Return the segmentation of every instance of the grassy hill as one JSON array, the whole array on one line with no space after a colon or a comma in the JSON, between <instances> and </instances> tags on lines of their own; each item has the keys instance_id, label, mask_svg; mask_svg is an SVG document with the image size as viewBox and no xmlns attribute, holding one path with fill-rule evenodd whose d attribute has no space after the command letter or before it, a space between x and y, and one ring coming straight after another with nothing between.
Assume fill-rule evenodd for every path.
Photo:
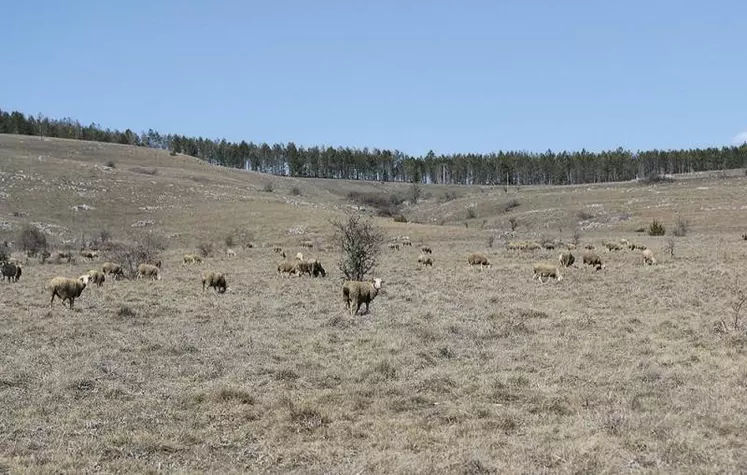
<instances>
[{"instance_id":1,"label":"grassy hill","mask_svg":"<svg viewBox=\"0 0 747 475\"><path fill-rule=\"evenodd\" d=\"M344 310L329 221L359 206L348 193L408 196L410 184L284 178L222 168L163 151L99 143L0 135L0 237L13 241L23 223L39 224L55 248L72 247L106 229L118 240L154 233L166 243L162 281L124 280L85 290L72 311L50 302L43 285L55 275L78 276L103 261L43 265L31 259L18 283L0 282L0 469L15 473L105 472L256 473L462 473L739 472L747 470L747 448L742 435L747 427L745 325L732 329L740 293L745 287L744 263L747 256L744 172L684 176L654 185L630 182L589 186L501 188L423 185L419 203L402 205L407 224L375 217L389 237L410 235L414 248L384 252L376 274L386 281L369 314L351 318ZM577 232L582 244L594 244L608 268L597 273L578 265L563 271L563 281L541 284L531 279L534 262L556 262L558 250L506 251L507 239L570 240ZM273 245L321 259L330 274L326 279L279 277ZM644 268L638 251L601 252L601 241L622 238L644 244L656 253L660 265ZM202 291L199 274L206 270L226 271L231 291L221 295ZM236 258L225 257L223 240L238 228L251 233L254 249L238 249ZM215 244L216 254L198 265L182 266L180 257L205 241ZM467 268L467 253L486 252L494 268L481 272ZM654 237L634 232L657 218L668 228L668 236ZM420 244L433 247L434 268L421 270L416 263ZM685 236L669 236L677 219L690 223ZM302 238L315 241L311 252L300 247Z\"/></svg>"}]
</instances>

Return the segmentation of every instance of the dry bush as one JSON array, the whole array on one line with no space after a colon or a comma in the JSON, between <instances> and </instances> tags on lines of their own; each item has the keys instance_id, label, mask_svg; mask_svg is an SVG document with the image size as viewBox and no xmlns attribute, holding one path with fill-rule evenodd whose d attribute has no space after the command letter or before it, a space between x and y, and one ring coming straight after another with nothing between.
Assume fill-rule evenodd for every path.
<instances>
[{"instance_id":1,"label":"dry bush","mask_svg":"<svg viewBox=\"0 0 747 475\"><path fill-rule=\"evenodd\" d=\"M506 213L520 206L520 202L516 199L515 198L508 201L501 206L502 213Z\"/></svg>"},{"instance_id":2,"label":"dry bush","mask_svg":"<svg viewBox=\"0 0 747 475\"><path fill-rule=\"evenodd\" d=\"M117 263L121 265L124 275L129 278L134 278L137 274L137 268L139 264L155 262L160 259L160 249L153 244L157 241L153 239L145 239L140 241L110 241L107 245L104 254L105 260Z\"/></svg>"},{"instance_id":3,"label":"dry bush","mask_svg":"<svg viewBox=\"0 0 747 475\"><path fill-rule=\"evenodd\" d=\"M508 220L511 231L515 231L518 225L518 222L516 218L514 217L512 217Z\"/></svg>"},{"instance_id":4,"label":"dry bush","mask_svg":"<svg viewBox=\"0 0 747 475\"><path fill-rule=\"evenodd\" d=\"M678 216L675 222L674 229L673 227L672 233L674 236L681 237L686 236L690 225L689 221L683 218Z\"/></svg>"},{"instance_id":5,"label":"dry bush","mask_svg":"<svg viewBox=\"0 0 747 475\"><path fill-rule=\"evenodd\" d=\"M301 191L299 187L297 186L295 186L291 188L291 194L295 196L299 196L301 195Z\"/></svg>"},{"instance_id":6,"label":"dry bush","mask_svg":"<svg viewBox=\"0 0 747 475\"><path fill-rule=\"evenodd\" d=\"M272 182L268 182L264 185L263 190L265 192L266 192L270 193L274 191L274 184L273 186Z\"/></svg>"},{"instance_id":7,"label":"dry bush","mask_svg":"<svg viewBox=\"0 0 747 475\"><path fill-rule=\"evenodd\" d=\"M116 164L114 160L110 160L105 164L110 168L116 168Z\"/></svg>"},{"instance_id":8,"label":"dry bush","mask_svg":"<svg viewBox=\"0 0 747 475\"><path fill-rule=\"evenodd\" d=\"M45 251L48 246L46 236L41 230L30 224L25 224L19 233L18 241L22 250L27 253L28 256L32 257L41 252Z\"/></svg>"},{"instance_id":9,"label":"dry bush","mask_svg":"<svg viewBox=\"0 0 747 475\"><path fill-rule=\"evenodd\" d=\"M158 169L155 167L150 168L142 167L133 167L129 169L132 172L137 173L154 176L158 174Z\"/></svg>"},{"instance_id":10,"label":"dry bush","mask_svg":"<svg viewBox=\"0 0 747 475\"><path fill-rule=\"evenodd\" d=\"M466 218L469 219L475 219L477 216L476 212L474 208L471 207L467 209Z\"/></svg>"},{"instance_id":11,"label":"dry bush","mask_svg":"<svg viewBox=\"0 0 747 475\"><path fill-rule=\"evenodd\" d=\"M0 262L4 262L8 260L10 256L11 252L9 246L7 242L2 242L4 243L0 243Z\"/></svg>"},{"instance_id":12,"label":"dry bush","mask_svg":"<svg viewBox=\"0 0 747 475\"><path fill-rule=\"evenodd\" d=\"M369 220L361 220L360 215L351 215L345 220L331 222L335 232L334 241L342 251L342 256L338 264L340 270L348 279L361 280L375 267L385 239L384 233Z\"/></svg>"},{"instance_id":13,"label":"dry bush","mask_svg":"<svg viewBox=\"0 0 747 475\"><path fill-rule=\"evenodd\" d=\"M593 214L589 212L584 210L581 210L577 212L577 216L579 220L584 221L590 220L594 218Z\"/></svg>"},{"instance_id":14,"label":"dry bush","mask_svg":"<svg viewBox=\"0 0 747 475\"><path fill-rule=\"evenodd\" d=\"M202 242L197 245L197 248L199 252L202 257L210 257L213 255L214 251L214 247L213 243L209 242Z\"/></svg>"},{"instance_id":15,"label":"dry bush","mask_svg":"<svg viewBox=\"0 0 747 475\"><path fill-rule=\"evenodd\" d=\"M393 218L394 222L405 223L409 222L408 221L406 217L402 214L399 214Z\"/></svg>"},{"instance_id":16,"label":"dry bush","mask_svg":"<svg viewBox=\"0 0 747 475\"><path fill-rule=\"evenodd\" d=\"M648 235L653 236L662 236L666 234L666 230L662 223L655 219L654 219L648 228Z\"/></svg>"},{"instance_id":17,"label":"dry bush","mask_svg":"<svg viewBox=\"0 0 747 475\"><path fill-rule=\"evenodd\" d=\"M365 205L376 209L379 216L386 217L393 217L399 214L401 206L404 201L402 197L396 194L389 194L382 192L368 192L350 191L347 196L348 199L361 205Z\"/></svg>"}]
</instances>

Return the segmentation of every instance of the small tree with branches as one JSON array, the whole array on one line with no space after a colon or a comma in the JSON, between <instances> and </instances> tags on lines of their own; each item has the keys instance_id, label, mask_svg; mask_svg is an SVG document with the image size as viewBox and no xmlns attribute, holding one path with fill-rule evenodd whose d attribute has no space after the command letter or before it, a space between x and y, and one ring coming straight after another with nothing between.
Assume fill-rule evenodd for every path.
<instances>
[{"instance_id":1,"label":"small tree with branches","mask_svg":"<svg viewBox=\"0 0 747 475\"><path fill-rule=\"evenodd\" d=\"M384 233L370 220L362 220L359 215L349 215L345 220L333 220L331 223L335 231L334 240L341 250L343 254L338 264L340 271L350 280L363 280L368 273L375 267L385 239Z\"/></svg>"}]
</instances>

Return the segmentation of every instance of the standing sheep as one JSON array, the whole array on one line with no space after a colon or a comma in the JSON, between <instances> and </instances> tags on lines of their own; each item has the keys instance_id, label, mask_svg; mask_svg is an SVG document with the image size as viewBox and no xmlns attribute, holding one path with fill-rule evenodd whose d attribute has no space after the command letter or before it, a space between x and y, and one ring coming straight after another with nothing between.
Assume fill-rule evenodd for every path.
<instances>
[{"instance_id":1,"label":"standing sheep","mask_svg":"<svg viewBox=\"0 0 747 475\"><path fill-rule=\"evenodd\" d=\"M233 249L229 248L226 251L227 258L228 257L236 257L236 253Z\"/></svg>"},{"instance_id":2,"label":"standing sheep","mask_svg":"<svg viewBox=\"0 0 747 475\"><path fill-rule=\"evenodd\" d=\"M2 264L1 270L2 272L2 280L6 279L10 282L17 282L22 274L21 265L8 262Z\"/></svg>"},{"instance_id":3,"label":"standing sheep","mask_svg":"<svg viewBox=\"0 0 747 475\"><path fill-rule=\"evenodd\" d=\"M274 246L273 249L273 250L275 253L279 253L283 252L282 247L278 246Z\"/></svg>"},{"instance_id":4,"label":"standing sheep","mask_svg":"<svg viewBox=\"0 0 747 475\"><path fill-rule=\"evenodd\" d=\"M366 309L364 313L368 313L370 302L377 296L384 280L376 278L371 281L347 281L343 284L342 291L343 299L347 307L350 311L351 316L357 314L362 304L366 303Z\"/></svg>"},{"instance_id":5,"label":"standing sheep","mask_svg":"<svg viewBox=\"0 0 747 475\"><path fill-rule=\"evenodd\" d=\"M645 249L642 253L644 266L645 265L656 265L657 263L653 253L650 249Z\"/></svg>"},{"instance_id":6,"label":"standing sheep","mask_svg":"<svg viewBox=\"0 0 747 475\"><path fill-rule=\"evenodd\" d=\"M51 292L50 308L51 308L55 297L59 297L62 301L64 306L64 301L68 300L70 309L74 309L74 300L81 295L82 291L86 288L89 280L88 275L84 275L76 279L61 277L56 277L51 280L48 285L48 288Z\"/></svg>"},{"instance_id":7,"label":"standing sheep","mask_svg":"<svg viewBox=\"0 0 747 475\"><path fill-rule=\"evenodd\" d=\"M225 276L221 273L211 272L213 271L209 271L204 273L202 277L202 281L203 291L208 287L212 287L219 293L224 293L228 289Z\"/></svg>"},{"instance_id":8,"label":"standing sheep","mask_svg":"<svg viewBox=\"0 0 747 475\"><path fill-rule=\"evenodd\" d=\"M191 254L185 254L183 257L183 264L193 264L194 262L194 256Z\"/></svg>"},{"instance_id":9,"label":"standing sheep","mask_svg":"<svg viewBox=\"0 0 747 475\"><path fill-rule=\"evenodd\" d=\"M102 272L95 269L90 269L87 274L89 278L89 283L96 284L99 288L105 281L105 274Z\"/></svg>"},{"instance_id":10,"label":"standing sheep","mask_svg":"<svg viewBox=\"0 0 747 475\"><path fill-rule=\"evenodd\" d=\"M286 261L282 261L284 262L279 263L277 267L277 271L279 275L286 274L289 276L292 274L297 272L296 264Z\"/></svg>"},{"instance_id":11,"label":"standing sheep","mask_svg":"<svg viewBox=\"0 0 747 475\"><path fill-rule=\"evenodd\" d=\"M612 242L607 242L603 243L606 248L608 252L621 250L622 248L619 244Z\"/></svg>"},{"instance_id":12,"label":"standing sheep","mask_svg":"<svg viewBox=\"0 0 747 475\"><path fill-rule=\"evenodd\" d=\"M543 278L554 278L558 281L562 281L562 275L561 275L558 267L550 264L539 263L534 266L533 271L533 279L538 279L540 282L544 282Z\"/></svg>"},{"instance_id":13,"label":"standing sheep","mask_svg":"<svg viewBox=\"0 0 747 475\"><path fill-rule=\"evenodd\" d=\"M311 249L313 248L313 242L309 240L306 240L301 242L301 247Z\"/></svg>"},{"instance_id":14,"label":"standing sheep","mask_svg":"<svg viewBox=\"0 0 747 475\"><path fill-rule=\"evenodd\" d=\"M583 256L583 264L592 266L596 270L600 270L605 267L601 260L600 256L594 253L588 253Z\"/></svg>"},{"instance_id":15,"label":"standing sheep","mask_svg":"<svg viewBox=\"0 0 747 475\"><path fill-rule=\"evenodd\" d=\"M400 244L398 243L390 243L388 247L392 250L400 250Z\"/></svg>"},{"instance_id":16,"label":"standing sheep","mask_svg":"<svg viewBox=\"0 0 747 475\"><path fill-rule=\"evenodd\" d=\"M560 262L563 267L570 267L575 262L575 258L573 254L570 252L562 252L559 256L559 260Z\"/></svg>"},{"instance_id":17,"label":"standing sheep","mask_svg":"<svg viewBox=\"0 0 747 475\"><path fill-rule=\"evenodd\" d=\"M295 268L296 274L299 275L307 274L310 276L318 277L320 274L322 277L326 277L326 272L320 262L316 259L311 259L296 263Z\"/></svg>"},{"instance_id":18,"label":"standing sheep","mask_svg":"<svg viewBox=\"0 0 747 475\"><path fill-rule=\"evenodd\" d=\"M488 259L484 254L478 253L473 253L468 256L467 260L470 266L474 266L479 265L481 272L484 267L491 268L491 264Z\"/></svg>"},{"instance_id":19,"label":"standing sheep","mask_svg":"<svg viewBox=\"0 0 747 475\"><path fill-rule=\"evenodd\" d=\"M144 278L149 278L153 280L161 280L160 269L154 265L148 264L143 263L138 266L137 273L137 279Z\"/></svg>"},{"instance_id":20,"label":"standing sheep","mask_svg":"<svg viewBox=\"0 0 747 475\"><path fill-rule=\"evenodd\" d=\"M425 254L432 254L432 250L430 247L424 246L422 247L421 248L421 252Z\"/></svg>"},{"instance_id":21,"label":"standing sheep","mask_svg":"<svg viewBox=\"0 0 747 475\"><path fill-rule=\"evenodd\" d=\"M417 260L419 266L423 266L425 267L429 266L433 267L433 261L431 257L427 256L424 254L420 254Z\"/></svg>"},{"instance_id":22,"label":"standing sheep","mask_svg":"<svg viewBox=\"0 0 747 475\"><path fill-rule=\"evenodd\" d=\"M102 271L105 275L109 274L113 276L114 280L116 280L120 277L124 276L124 273L120 265L115 263L109 262L105 262L102 266Z\"/></svg>"},{"instance_id":23,"label":"standing sheep","mask_svg":"<svg viewBox=\"0 0 747 475\"><path fill-rule=\"evenodd\" d=\"M295 259L299 261L303 261L304 259L303 253L302 252L298 252L295 257Z\"/></svg>"},{"instance_id":24,"label":"standing sheep","mask_svg":"<svg viewBox=\"0 0 747 475\"><path fill-rule=\"evenodd\" d=\"M403 239L401 243L403 247L412 247L412 242L408 239Z\"/></svg>"}]
</instances>

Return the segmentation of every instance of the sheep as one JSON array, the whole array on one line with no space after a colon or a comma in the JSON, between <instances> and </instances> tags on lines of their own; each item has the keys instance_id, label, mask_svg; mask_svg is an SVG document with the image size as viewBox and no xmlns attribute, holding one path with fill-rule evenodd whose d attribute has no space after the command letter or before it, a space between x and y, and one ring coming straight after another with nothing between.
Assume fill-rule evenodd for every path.
<instances>
[{"instance_id":1,"label":"sheep","mask_svg":"<svg viewBox=\"0 0 747 475\"><path fill-rule=\"evenodd\" d=\"M561 275L558 267L550 264L540 263L533 266L533 279L537 279L541 282L544 282L543 278L554 278L558 281L562 281L562 275Z\"/></svg>"},{"instance_id":2,"label":"sheep","mask_svg":"<svg viewBox=\"0 0 747 475\"><path fill-rule=\"evenodd\" d=\"M95 260L98 256L98 252L88 249L84 249L80 251L80 255L85 258L91 260Z\"/></svg>"},{"instance_id":3,"label":"sheep","mask_svg":"<svg viewBox=\"0 0 747 475\"><path fill-rule=\"evenodd\" d=\"M554 250L555 248L555 243L551 241L547 241L542 244L542 247L547 250Z\"/></svg>"},{"instance_id":4,"label":"sheep","mask_svg":"<svg viewBox=\"0 0 747 475\"><path fill-rule=\"evenodd\" d=\"M418 257L417 261L419 266L423 266L425 267L429 266L433 267L433 261L431 257L424 255L426 254L422 254Z\"/></svg>"},{"instance_id":5,"label":"sheep","mask_svg":"<svg viewBox=\"0 0 747 475\"><path fill-rule=\"evenodd\" d=\"M648 248L644 245L633 243L629 243L628 248L631 250L640 250L642 251L647 249Z\"/></svg>"},{"instance_id":6,"label":"sheep","mask_svg":"<svg viewBox=\"0 0 747 475\"><path fill-rule=\"evenodd\" d=\"M149 278L153 280L161 280L160 269L154 265L148 264L143 263L138 266L137 273L137 279L144 278Z\"/></svg>"},{"instance_id":7,"label":"sheep","mask_svg":"<svg viewBox=\"0 0 747 475\"><path fill-rule=\"evenodd\" d=\"M570 267L575 262L575 258L573 254L570 252L562 252L559 256L559 260L560 262L563 267Z\"/></svg>"},{"instance_id":8,"label":"sheep","mask_svg":"<svg viewBox=\"0 0 747 475\"><path fill-rule=\"evenodd\" d=\"M226 251L227 258L228 257L236 257L236 253L233 249L229 248Z\"/></svg>"},{"instance_id":9,"label":"sheep","mask_svg":"<svg viewBox=\"0 0 747 475\"><path fill-rule=\"evenodd\" d=\"M221 273L208 271L202 275L202 281L203 291L208 287L212 287L219 293L224 293L228 289L225 276Z\"/></svg>"},{"instance_id":10,"label":"sheep","mask_svg":"<svg viewBox=\"0 0 747 475\"><path fill-rule=\"evenodd\" d=\"M96 284L99 288L105 281L105 274L102 272L95 269L90 269L87 274L89 277L89 283Z\"/></svg>"},{"instance_id":11,"label":"sheep","mask_svg":"<svg viewBox=\"0 0 747 475\"><path fill-rule=\"evenodd\" d=\"M480 270L483 270L483 267L491 268L491 265L488 259L484 254L478 253L473 253L468 256L467 260L470 266L480 265Z\"/></svg>"},{"instance_id":12,"label":"sheep","mask_svg":"<svg viewBox=\"0 0 747 475\"><path fill-rule=\"evenodd\" d=\"M343 284L342 291L343 299L352 316L356 315L364 302L367 306L364 314L368 313L370 303L378 294L383 282L382 278L375 278L370 281L347 281Z\"/></svg>"},{"instance_id":13,"label":"sheep","mask_svg":"<svg viewBox=\"0 0 747 475\"><path fill-rule=\"evenodd\" d=\"M577 247L576 244L570 243L566 243L565 245L566 249L570 251L575 250L576 250Z\"/></svg>"},{"instance_id":14,"label":"sheep","mask_svg":"<svg viewBox=\"0 0 747 475\"><path fill-rule=\"evenodd\" d=\"M22 274L21 265L19 264L15 264L10 262L2 263L1 269L1 273L2 281L6 279L10 282L17 282Z\"/></svg>"},{"instance_id":15,"label":"sheep","mask_svg":"<svg viewBox=\"0 0 747 475\"><path fill-rule=\"evenodd\" d=\"M274 245L273 250L275 253L279 253L283 252L282 248L279 246L275 246Z\"/></svg>"},{"instance_id":16,"label":"sheep","mask_svg":"<svg viewBox=\"0 0 747 475\"><path fill-rule=\"evenodd\" d=\"M57 251L55 255L55 260L58 262L65 260L69 263L71 262L73 257L71 253L66 251Z\"/></svg>"},{"instance_id":17,"label":"sheep","mask_svg":"<svg viewBox=\"0 0 747 475\"><path fill-rule=\"evenodd\" d=\"M425 254L432 254L432 250L430 247L424 246L422 247L421 248L421 252Z\"/></svg>"},{"instance_id":18,"label":"sheep","mask_svg":"<svg viewBox=\"0 0 747 475\"><path fill-rule=\"evenodd\" d=\"M389 249L394 250L400 250L400 244L398 243L390 243L389 245Z\"/></svg>"},{"instance_id":19,"label":"sheep","mask_svg":"<svg viewBox=\"0 0 747 475\"><path fill-rule=\"evenodd\" d=\"M401 241L401 245L404 247L412 247L412 242L408 239L404 239Z\"/></svg>"},{"instance_id":20,"label":"sheep","mask_svg":"<svg viewBox=\"0 0 747 475\"><path fill-rule=\"evenodd\" d=\"M594 250L596 249L594 245L590 243L588 243L583 247L587 250Z\"/></svg>"},{"instance_id":21,"label":"sheep","mask_svg":"<svg viewBox=\"0 0 747 475\"><path fill-rule=\"evenodd\" d=\"M644 265L656 265L657 263L653 253L650 249L647 249L642 252L642 254Z\"/></svg>"},{"instance_id":22,"label":"sheep","mask_svg":"<svg viewBox=\"0 0 747 475\"><path fill-rule=\"evenodd\" d=\"M192 254L193 262L196 263L202 263L202 258L200 255L196 254Z\"/></svg>"},{"instance_id":23,"label":"sheep","mask_svg":"<svg viewBox=\"0 0 747 475\"><path fill-rule=\"evenodd\" d=\"M299 261L303 261L304 259L303 253L301 252L297 252L295 259Z\"/></svg>"},{"instance_id":24,"label":"sheep","mask_svg":"<svg viewBox=\"0 0 747 475\"><path fill-rule=\"evenodd\" d=\"M326 272L320 262L316 259L311 259L309 260L301 261L295 264L296 269L295 270L297 275L307 274L310 276L318 277L320 274L322 277L326 277Z\"/></svg>"},{"instance_id":25,"label":"sheep","mask_svg":"<svg viewBox=\"0 0 747 475\"><path fill-rule=\"evenodd\" d=\"M49 282L48 287L51 293L50 308L51 308L55 297L59 297L62 301L63 305L65 300L68 300L70 309L74 309L74 300L79 297L88 284L89 280L88 275L82 275L78 279L74 279L63 277L55 277Z\"/></svg>"},{"instance_id":26,"label":"sheep","mask_svg":"<svg viewBox=\"0 0 747 475\"><path fill-rule=\"evenodd\" d=\"M193 264L194 262L194 256L191 254L185 254L183 257L183 264Z\"/></svg>"},{"instance_id":27,"label":"sheep","mask_svg":"<svg viewBox=\"0 0 747 475\"><path fill-rule=\"evenodd\" d=\"M591 265L595 270L600 270L605 268L599 255L592 253L588 253L583 256L583 264L587 265Z\"/></svg>"},{"instance_id":28,"label":"sheep","mask_svg":"<svg viewBox=\"0 0 747 475\"><path fill-rule=\"evenodd\" d=\"M313 248L313 242L309 240L306 240L301 242L301 247L311 249Z\"/></svg>"},{"instance_id":29,"label":"sheep","mask_svg":"<svg viewBox=\"0 0 747 475\"><path fill-rule=\"evenodd\" d=\"M297 273L296 264L288 261L284 261L279 263L277 267L277 271L279 275L287 273L289 277L292 273Z\"/></svg>"},{"instance_id":30,"label":"sheep","mask_svg":"<svg viewBox=\"0 0 747 475\"><path fill-rule=\"evenodd\" d=\"M602 244L606 247L606 248L608 252L621 250L622 248L619 244L612 242L606 242Z\"/></svg>"},{"instance_id":31,"label":"sheep","mask_svg":"<svg viewBox=\"0 0 747 475\"><path fill-rule=\"evenodd\" d=\"M630 247L630 243L631 244L627 239L623 238L620 239L620 244L624 247Z\"/></svg>"},{"instance_id":32,"label":"sheep","mask_svg":"<svg viewBox=\"0 0 747 475\"><path fill-rule=\"evenodd\" d=\"M114 280L116 280L120 277L124 275L124 273L120 265L112 262L105 262L102 266L102 273L106 275L107 274L113 275Z\"/></svg>"}]
</instances>

